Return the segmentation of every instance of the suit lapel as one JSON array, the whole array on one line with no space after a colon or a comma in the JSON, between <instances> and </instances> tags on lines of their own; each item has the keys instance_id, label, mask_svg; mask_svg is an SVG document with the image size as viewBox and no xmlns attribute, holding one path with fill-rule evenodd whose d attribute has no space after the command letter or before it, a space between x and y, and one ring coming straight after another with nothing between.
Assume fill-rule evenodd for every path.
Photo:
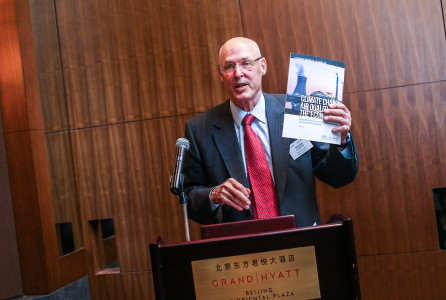
<instances>
[{"instance_id":1,"label":"suit lapel","mask_svg":"<svg viewBox=\"0 0 446 300\"><path fill-rule=\"evenodd\" d=\"M229 100L227 100L212 117L212 134L220 154L231 177L235 179L246 187L249 187L249 181L245 173L242 157L234 128L233 118L230 109ZM288 138L282 138L284 106L278 100L271 96L264 93L266 105L266 115L268 120L268 124L271 147L271 152L273 164L274 177L277 194L279 200L281 199L284 191L287 175L289 148L289 143ZM252 214L252 206L250 210Z\"/></svg>"},{"instance_id":2,"label":"suit lapel","mask_svg":"<svg viewBox=\"0 0 446 300\"><path fill-rule=\"evenodd\" d=\"M271 153L273 164L274 178L278 199L281 199L284 191L287 174L288 165L289 145L288 138L282 138L284 107L276 98L264 93L266 105L266 114L268 121L268 125L271 149Z\"/></svg>"},{"instance_id":3,"label":"suit lapel","mask_svg":"<svg viewBox=\"0 0 446 300\"><path fill-rule=\"evenodd\" d=\"M235 179L246 187L249 187L249 183L246 176L237 138L234 127L234 123L230 109L229 100L220 107L221 108L215 115L215 117L212 122L212 133L219 152L231 177Z\"/></svg>"}]
</instances>

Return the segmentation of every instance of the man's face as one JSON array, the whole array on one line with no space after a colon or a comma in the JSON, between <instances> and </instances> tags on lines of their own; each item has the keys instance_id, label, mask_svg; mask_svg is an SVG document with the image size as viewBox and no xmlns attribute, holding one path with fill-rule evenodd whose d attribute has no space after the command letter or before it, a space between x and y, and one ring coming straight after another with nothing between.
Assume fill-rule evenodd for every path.
<instances>
[{"instance_id":1,"label":"man's face","mask_svg":"<svg viewBox=\"0 0 446 300\"><path fill-rule=\"evenodd\" d=\"M237 64L247 60L253 61L260 57L260 55L249 41L243 40L230 40L221 49L219 64L221 68L226 64L235 63L235 68L227 74L219 73L221 81L223 82L232 102L237 106L242 109L252 108L257 103L261 96L261 87L262 77L266 72L266 60L263 58L254 62L251 70L247 70Z\"/></svg>"}]
</instances>

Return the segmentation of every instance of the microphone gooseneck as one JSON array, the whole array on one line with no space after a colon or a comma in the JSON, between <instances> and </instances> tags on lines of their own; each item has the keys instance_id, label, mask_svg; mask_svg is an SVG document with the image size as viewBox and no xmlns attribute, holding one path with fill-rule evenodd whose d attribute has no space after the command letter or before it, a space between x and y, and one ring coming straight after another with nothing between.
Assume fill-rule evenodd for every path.
<instances>
[{"instance_id":1,"label":"microphone gooseneck","mask_svg":"<svg viewBox=\"0 0 446 300\"><path fill-rule=\"evenodd\" d=\"M174 168L171 178L170 183L170 189L173 194L178 195L182 194L183 177L182 173L183 159L185 152L189 151L190 144L188 140L184 138L179 138L176 142L176 156Z\"/></svg>"},{"instance_id":2,"label":"microphone gooseneck","mask_svg":"<svg viewBox=\"0 0 446 300\"><path fill-rule=\"evenodd\" d=\"M183 176L182 171L184 154L189 150L190 144L188 140L184 138L179 138L176 142L176 156L174 168L173 173L170 179L170 189L172 193L179 196L179 201L183 209L184 216L184 220L185 232L186 241L190 241L190 237L188 219L187 206L185 193L183 191Z\"/></svg>"}]
</instances>

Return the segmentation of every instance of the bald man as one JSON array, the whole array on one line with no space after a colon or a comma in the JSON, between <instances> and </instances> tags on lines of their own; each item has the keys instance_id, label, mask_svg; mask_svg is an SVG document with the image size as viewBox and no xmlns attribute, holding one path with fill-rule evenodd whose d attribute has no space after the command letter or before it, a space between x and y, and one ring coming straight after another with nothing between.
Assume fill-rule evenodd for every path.
<instances>
[{"instance_id":1,"label":"bald man","mask_svg":"<svg viewBox=\"0 0 446 300\"><path fill-rule=\"evenodd\" d=\"M269 169L266 173L271 177L279 215L295 215L299 227L321 224L315 189L315 176L325 183L337 188L354 181L358 168L358 157L350 131L352 119L350 112L343 103L332 104L324 113L324 121L340 124L332 131L341 133L341 146L312 142L313 147L295 160L289 153L291 144L296 140L282 137L285 99L287 95L273 95L262 92L262 79L267 71L267 63L255 41L240 36L227 41L220 49L218 70L220 79L229 95L228 100L188 121L185 130L185 136L190 142L190 148L185 157L184 164L184 190L186 194L189 218L201 224L209 224L247 220L259 217L256 210L256 202L261 200L261 192L254 196L251 188L252 180L248 173L244 144L245 126L242 121L246 115L253 114L254 120L251 127L262 143Z\"/></svg>"}]
</instances>

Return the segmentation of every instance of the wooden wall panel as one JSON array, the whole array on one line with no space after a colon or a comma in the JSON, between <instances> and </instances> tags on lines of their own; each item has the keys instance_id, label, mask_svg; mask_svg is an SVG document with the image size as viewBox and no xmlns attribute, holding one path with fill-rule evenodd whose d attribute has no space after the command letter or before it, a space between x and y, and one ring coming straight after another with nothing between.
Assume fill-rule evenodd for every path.
<instances>
[{"instance_id":1,"label":"wooden wall panel","mask_svg":"<svg viewBox=\"0 0 446 300\"><path fill-rule=\"evenodd\" d=\"M55 223L64 223L68 222L72 224L75 250L83 247L83 242L79 206L76 188L70 137L69 132L64 132L50 133L46 135L46 142L49 160L49 167L51 182L51 187L54 210Z\"/></svg>"},{"instance_id":2,"label":"wooden wall panel","mask_svg":"<svg viewBox=\"0 0 446 300\"><path fill-rule=\"evenodd\" d=\"M425 299L446 299L446 290L444 287L444 278L446 278L446 251L425 251L427 252L403 253L399 253L384 255L358 257L359 276L361 281L361 291L364 299L371 300L394 299L414 300Z\"/></svg>"},{"instance_id":3,"label":"wooden wall panel","mask_svg":"<svg viewBox=\"0 0 446 300\"><path fill-rule=\"evenodd\" d=\"M29 4L27 0L16 0L15 3L17 15L17 24L20 40L20 50L17 49L21 55L23 63L23 68L22 73L24 85L23 86L26 97L26 104L22 104L20 113L26 113L26 124L29 127L18 127L14 130L43 130L43 117L41 111L40 93L37 74L37 68L34 47L34 40L31 29L30 12ZM8 120L8 130L5 128L5 132L10 132L9 125L11 124L23 126L25 123L21 124L15 123L15 115L11 114L8 118L12 116L14 120ZM20 66L18 60L16 66Z\"/></svg>"},{"instance_id":4,"label":"wooden wall panel","mask_svg":"<svg viewBox=\"0 0 446 300\"><path fill-rule=\"evenodd\" d=\"M2 107L2 115L5 132L5 141L9 171L10 183L20 262L22 280L24 293L45 293L55 287L57 268L54 261L57 256L57 245L51 199L46 152L43 131L43 124L41 110L32 33L31 32L29 7L27 1L1 1L0 26L1 30L0 55L0 99Z\"/></svg>"},{"instance_id":5,"label":"wooden wall panel","mask_svg":"<svg viewBox=\"0 0 446 300\"><path fill-rule=\"evenodd\" d=\"M148 245L156 234L161 234L166 241L185 241L181 208L175 196L169 193L169 177L172 171L175 157L175 141L183 133L185 121L191 116L168 118L73 131L74 160L82 215L85 220L93 220L109 218L114 218L120 268L122 272L150 269ZM199 236L197 231L194 236Z\"/></svg>"},{"instance_id":6,"label":"wooden wall panel","mask_svg":"<svg viewBox=\"0 0 446 300\"><path fill-rule=\"evenodd\" d=\"M54 0L30 0L30 10L32 29L34 40L35 54L40 91L41 105L44 118L45 132L54 132L68 129L67 111L66 106L64 90L64 84L62 75L61 62L55 11Z\"/></svg>"},{"instance_id":7,"label":"wooden wall panel","mask_svg":"<svg viewBox=\"0 0 446 300\"><path fill-rule=\"evenodd\" d=\"M444 29L446 33L446 1L444 0L442 0L441 3L443 9L443 13Z\"/></svg>"},{"instance_id":8,"label":"wooden wall panel","mask_svg":"<svg viewBox=\"0 0 446 300\"><path fill-rule=\"evenodd\" d=\"M27 114L27 105L25 95L22 60L21 56L19 36L17 21L17 17L13 1L0 1L1 8L0 19L0 33L1 37L0 49L1 53L0 68L1 69L0 76L1 87L0 92L0 97L2 109L4 128L5 133L29 129L29 122Z\"/></svg>"},{"instance_id":9,"label":"wooden wall panel","mask_svg":"<svg viewBox=\"0 0 446 300\"><path fill-rule=\"evenodd\" d=\"M240 0L245 35L258 41L269 64L264 83L264 91L284 93L286 86L289 52L294 52L325 57L346 62L345 94L344 101L352 112L353 120L352 130L360 155L360 168L356 181L351 185L335 190L319 182L317 192L323 221L327 219L337 211L351 217L354 223L363 299L440 299L445 297L437 286L443 268L444 252L431 252L439 249L432 192L432 187L445 186L446 112L445 102L446 88L446 45L441 3L437 1L349 1L264 1ZM270 26L258 26L259 19ZM439 253L433 259L431 253Z\"/></svg>"},{"instance_id":10,"label":"wooden wall panel","mask_svg":"<svg viewBox=\"0 0 446 300\"><path fill-rule=\"evenodd\" d=\"M70 128L78 128L146 119L201 111L218 103L226 96L218 80L217 65L217 55L220 44L229 37L241 34L241 22L238 7L238 1L199 1L189 2L174 0L142 3L135 1L122 1L111 4L107 1L59 1L57 5L58 27L60 35L61 53L70 123Z\"/></svg>"},{"instance_id":11,"label":"wooden wall panel","mask_svg":"<svg viewBox=\"0 0 446 300\"><path fill-rule=\"evenodd\" d=\"M58 250L53 207L49 182L48 163L45 159L45 148L43 132L25 132L6 134L5 141L8 155L9 173L11 185L11 193L14 200L14 215L16 222L17 238L21 263L24 292L28 294L39 294L46 293L50 290L54 290L57 276L56 258L58 257Z\"/></svg>"},{"instance_id":12,"label":"wooden wall panel","mask_svg":"<svg viewBox=\"0 0 446 300\"><path fill-rule=\"evenodd\" d=\"M122 1L78 1L58 0L30 1L16 0L22 21L22 46L36 45L23 51L25 75L22 71L16 29L2 35L1 53L13 59L0 61L2 69L0 94L7 132L38 129L35 133L21 133L9 136L13 181L19 183L21 171L36 188L32 193L48 195L39 207L18 205L22 214L33 208L43 211L51 206L48 177L31 177L51 167L52 195L79 199L85 249L66 260L77 263L86 254L91 265L93 235L88 221L109 218L114 220L120 268L118 272L91 276L92 299L150 299L152 292L148 244L157 232L168 242L184 240L182 212L177 199L168 192L169 175L173 166L175 140L183 134L184 122L195 114L219 103L227 97L219 81L216 70L218 49L224 41L233 36L245 35L258 41L270 67L263 86L266 92L285 92L289 52L297 52L345 61L347 65L345 101L352 111L354 120L353 130L360 154L360 170L356 182L335 192L319 183L318 192L323 220L336 211L354 218L364 300L373 298L378 286L387 284L381 272L389 271L398 286L408 280L414 295L437 296L436 292L419 289L413 282L425 262L430 267L422 271L424 283L431 276L443 275L437 267L444 254L428 255L437 249L431 186L444 186L445 144L445 107L446 51L445 30L439 1L330 0L278 0ZM41 263L53 264L54 249L48 244L37 245L35 257L48 259ZM39 112L40 104L43 112L49 160L44 167L44 136ZM401 298L409 292L385 286L383 294ZM15 23L14 9L1 14L1 25ZM404 268L406 263L415 269L407 277L396 268ZM45 219L45 229L51 241L52 223ZM199 237L198 226L191 221L193 239ZM17 185L14 191L16 199L25 199ZM32 280L46 280L36 271ZM96 272L95 266L87 265L89 272ZM74 171L68 166L72 154ZM76 273L85 272L82 266Z\"/></svg>"},{"instance_id":13,"label":"wooden wall panel","mask_svg":"<svg viewBox=\"0 0 446 300\"><path fill-rule=\"evenodd\" d=\"M119 300L123 299L142 300L155 300L154 294L152 274L151 272L140 272L138 273L120 273L98 274L94 276L90 276L89 278L91 289L91 295L92 299L98 299Z\"/></svg>"},{"instance_id":14,"label":"wooden wall panel","mask_svg":"<svg viewBox=\"0 0 446 300\"><path fill-rule=\"evenodd\" d=\"M446 163L446 107L444 103L446 95L446 82L435 83L351 94L347 95L345 100L351 110L355 120L352 130L360 156L360 170L356 179L352 184L337 191L320 183L318 187L318 198L323 219L327 219L333 212L340 212L354 219L358 254L363 255L430 250L438 249L438 240L433 202L432 187L445 186L446 171L444 167Z\"/></svg>"},{"instance_id":15,"label":"wooden wall panel","mask_svg":"<svg viewBox=\"0 0 446 300\"><path fill-rule=\"evenodd\" d=\"M354 92L442 80L446 80L446 44L440 2L435 0L421 2L417 0L400 1L346 0L335 1L325 0L301 0L297 1L289 0L270 1L240 0L245 35L259 42L260 47L269 64L269 69L264 84L265 91L285 93L289 58L289 52L293 52L324 57L346 62L345 92ZM260 20L271 25L258 26Z\"/></svg>"},{"instance_id":16,"label":"wooden wall panel","mask_svg":"<svg viewBox=\"0 0 446 300\"><path fill-rule=\"evenodd\" d=\"M2 117L0 108L0 192L0 264L0 280L1 284L0 295L0 299L4 299L16 297L23 294L19 257L16 234L10 185L10 181L8 175L8 166L6 156Z\"/></svg>"}]
</instances>

